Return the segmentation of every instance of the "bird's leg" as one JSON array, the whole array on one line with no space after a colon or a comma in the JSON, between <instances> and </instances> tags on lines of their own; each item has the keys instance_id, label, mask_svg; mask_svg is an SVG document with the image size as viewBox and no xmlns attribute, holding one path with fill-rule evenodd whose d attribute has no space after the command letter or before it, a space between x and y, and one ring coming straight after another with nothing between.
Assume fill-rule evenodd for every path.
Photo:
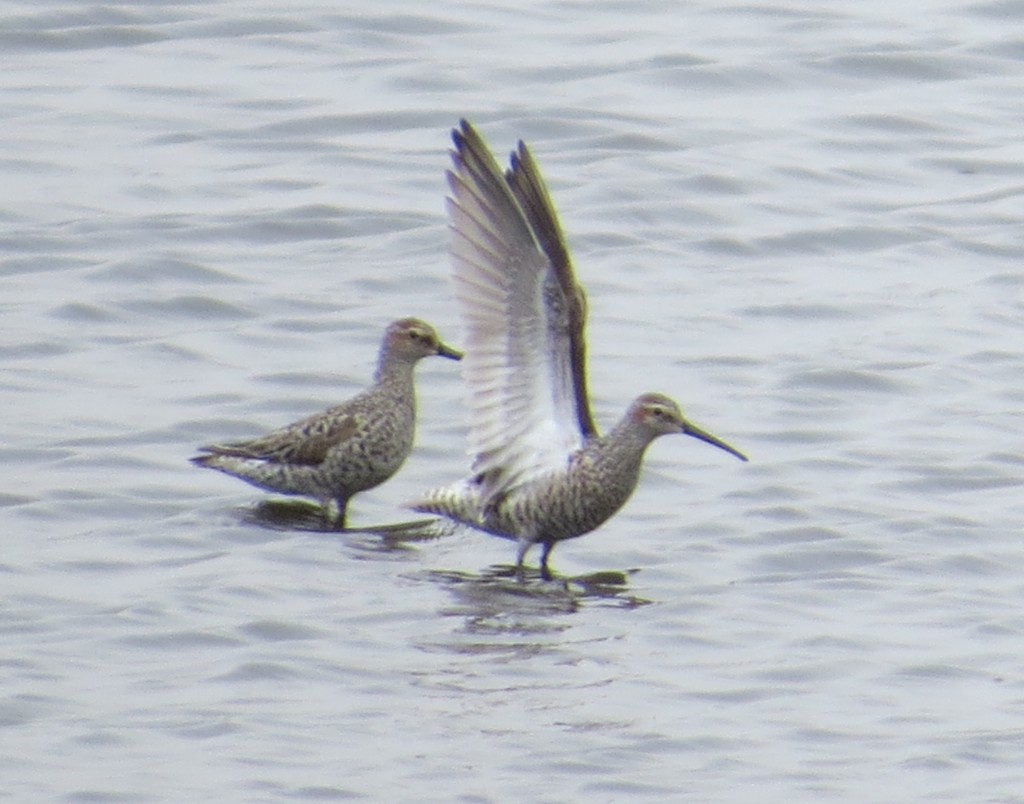
<instances>
[{"instance_id":1,"label":"bird's leg","mask_svg":"<svg viewBox=\"0 0 1024 804\"><path fill-rule=\"evenodd\" d=\"M525 581L524 572L524 559L533 542L527 538L520 538L518 542L515 571L517 580L521 583Z\"/></svg>"},{"instance_id":2,"label":"bird's leg","mask_svg":"<svg viewBox=\"0 0 1024 804\"><path fill-rule=\"evenodd\" d=\"M548 581L552 580L552 574L549 568L548 561L549 556L553 548L554 542L545 542L543 545L543 549L541 559L540 570L542 579Z\"/></svg>"},{"instance_id":3,"label":"bird's leg","mask_svg":"<svg viewBox=\"0 0 1024 804\"><path fill-rule=\"evenodd\" d=\"M322 505L325 523L327 526L341 530L345 529L348 498L338 498L323 500Z\"/></svg>"}]
</instances>

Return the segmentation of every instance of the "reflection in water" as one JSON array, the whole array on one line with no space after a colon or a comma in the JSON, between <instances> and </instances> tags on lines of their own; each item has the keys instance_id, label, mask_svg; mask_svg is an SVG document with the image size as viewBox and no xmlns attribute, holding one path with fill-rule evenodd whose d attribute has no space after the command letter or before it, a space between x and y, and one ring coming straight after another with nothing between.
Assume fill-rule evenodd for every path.
<instances>
[{"instance_id":1,"label":"reflection in water","mask_svg":"<svg viewBox=\"0 0 1024 804\"><path fill-rule=\"evenodd\" d=\"M262 500L254 506L240 509L241 521L277 530L304 530L324 532L340 532L338 528L332 526L328 514L322 506L307 501L295 500Z\"/></svg>"},{"instance_id":2,"label":"reflection in water","mask_svg":"<svg viewBox=\"0 0 1024 804\"><path fill-rule=\"evenodd\" d=\"M544 581L536 568L525 568L523 580L518 579L515 565L494 565L480 574L440 570L426 572L426 578L448 589L458 602L458 606L443 613L466 616L476 629L504 631L510 630L509 619L576 612L586 602L619 608L635 608L652 602L628 593L628 578L631 572L606 571ZM269 499L238 510L243 522L274 530L294 530L359 537L358 546L374 552L391 552L407 550L411 544L440 539L459 529L459 525L441 518L425 518L403 522L355 528L338 528L320 505L304 500L279 500ZM510 629L522 633L538 630L550 630L550 626L519 622Z\"/></svg>"},{"instance_id":3,"label":"reflection in water","mask_svg":"<svg viewBox=\"0 0 1024 804\"><path fill-rule=\"evenodd\" d=\"M631 609L651 602L627 593L627 579L624 573L613 572L543 581L535 570L524 581L518 580L514 565L501 565L480 574L438 570L424 573L427 579L445 588L454 598L452 605L439 609L439 615L461 619L461 625L439 639L418 642L420 649L465 657L472 656L503 664L554 654L558 661L573 661L573 644L590 639L579 631L574 638L569 633L581 623L574 615L589 603ZM467 691L497 683L489 672L480 676L463 665L461 657L458 665L445 680L450 689ZM515 684L530 682L520 678Z\"/></svg>"},{"instance_id":4,"label":"reflection in water","mask_svg":"<svg viewBox=\"0 0 1024 804\"><path fill-rule=\"evenodd\" d=\"M609 571L574 577L543 581L536 570L528 571L524 582L517 579L514 565L498 565L480 574L445 571L434 571L428 574L435 581L446 587L457 601L457 606L442 613L466 617L471 630L480 630L524 633L549 630L549 625L529 619L551 615L577 612L588 600L620 608L635 608L652 602L628 593L627 573Z\"/></svg>"},{"instance_id":5,"label":"reflection in water","mask_svg":"<svg viewBox=\"0 0 1024 804\"><path fill-rule=\"evenodd\" d=\"M449 534L454 530L453 526L438 518L427 518L391 524L363 526L355 528L339 528L333 523L328 512L318 504L301 500L271 500L261 501L253 507L240 509L241 520L245 522L276 530L299 530L329 533L359 533L376 535L397 543L402 542L433 540Z\"/></svg>"},{"instance_id":6,"label":"reflection in water","mask_svg":"<svg viewBox=\"0 0 1024 804\"><path fill-rule=\"evenodd\" d=\"M302 531L346 536L346 544L366 552L383 553L399 552L411 549L411 544L436 540L452 533L458 526L437 518L425 518L397 523L363 526L356 528L339 528L319 504L301 500L264 500L253 506L239 509L239 517L244 522L277 531Z\"/></svg>"}]
</instances>

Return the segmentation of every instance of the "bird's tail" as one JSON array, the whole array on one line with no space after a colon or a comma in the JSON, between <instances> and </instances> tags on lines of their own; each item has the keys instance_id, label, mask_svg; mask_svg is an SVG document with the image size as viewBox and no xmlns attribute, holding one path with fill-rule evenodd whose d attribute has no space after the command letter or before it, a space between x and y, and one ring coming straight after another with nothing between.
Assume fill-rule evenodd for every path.
<instances>
[{"instance_id":1,"label":"bird's tail","mask_svg":"<svg viewBox=\"0 0 1024 804\"><path fill-rule=\"evenodd\" d=\"M451 486L437 488L430 491L421 499L409 505L411 509L419 512L439 515L469 525L479 527L481 519L480 498L479 487L468 481L464 480Z\"/></svg>"}]
</instances>

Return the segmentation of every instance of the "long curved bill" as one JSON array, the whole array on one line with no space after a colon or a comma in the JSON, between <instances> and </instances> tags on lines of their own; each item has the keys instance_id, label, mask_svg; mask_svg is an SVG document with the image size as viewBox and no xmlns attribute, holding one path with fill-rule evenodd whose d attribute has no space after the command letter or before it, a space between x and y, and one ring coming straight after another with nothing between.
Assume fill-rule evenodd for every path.
<instances>
[{"instance_id":1,"label":"long curved bill","mask_svg":"<svg viewBox=\"0 0 1024 804\"><path fill-rule=\"evenodd\" d=\"M730 445L698 427L688 422L684 422L682 432L686 435L696 438L730 453L741 460L747 462L748 458L742 453Z\"/></svg>"},{"instance_id":2,"label":"long curved bill","mask_svg":"<svg viewBox=\"0 0 1024 804\"><path fill-rule=\"evenodd\" d=\"M437 351L437 355L453 360L460 361L463 357L463 352L457 350L443 343L438 343Z\"/></svg>"}]
</instances>

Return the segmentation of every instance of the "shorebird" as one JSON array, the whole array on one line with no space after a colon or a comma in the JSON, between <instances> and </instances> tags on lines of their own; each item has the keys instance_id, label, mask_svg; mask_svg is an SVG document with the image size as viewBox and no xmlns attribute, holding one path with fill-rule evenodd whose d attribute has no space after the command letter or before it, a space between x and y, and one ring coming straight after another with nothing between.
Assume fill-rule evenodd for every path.
<instances>
[{"instance_id":1,"label":"shorebird","mask_svg":"<svg viewBox=\"0 0 1024 804\"><path fill-rule=\"evenodd\" d=\"M542 544L541 577L550 580L549 556L556 542L581 536L602 524L624 505L636 487L645 450L656 437L674 432L692 436L746 460L744 454L688 421L675 401L663 395L647 392L634 400L620 421L605 435L600 435L591 412L586 380L584 327L586 312L584 292L575 279L566 243L545 183L527 146L520 141L504 174L477 131L464 119L453 132L452 167L447 171L454 289L468 335L463 373L469 387L470 453L473 457L471 475L455 485L433 491L412 507L417 511L438 514L517 543L516 574L522 580L524 558L533 544Z\"/></svg>"},{"instance_id":2,"label":"shorebird","mask_svg":"<svg viewBox=\"0 0 1024 804\"><path fill-rule=\"evenodd\" d=\"M316 498L323 506L325 518L344 529L348 500L356 493L378 486L395 474L410 454L414 438L416 407L413 375L415 366L423 357L437 355L459 361L463 355L442 342L433 327L417 318L407 318L391 323L384 334L373 384L353 399L252 440L200 447L202 454L190 459L195 465L215 469L267 490ZM332 518L330 511L332 502L337 508Z\"/></svg>"}]
</instances>

